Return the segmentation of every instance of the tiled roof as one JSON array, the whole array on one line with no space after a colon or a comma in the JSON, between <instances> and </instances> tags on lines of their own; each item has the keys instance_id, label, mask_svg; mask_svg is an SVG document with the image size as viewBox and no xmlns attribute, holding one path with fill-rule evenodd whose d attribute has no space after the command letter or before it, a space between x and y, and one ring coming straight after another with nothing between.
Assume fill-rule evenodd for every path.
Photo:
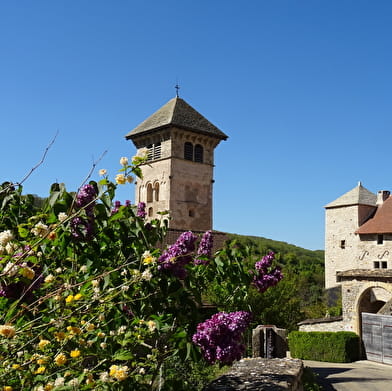
<instances>
[{"instance_id":1,"label":"tiled roof","mask_svg":"<svg viewBox=\"0 0 392 391\"><path fill-rule=\"evenodd\" d=\"M228 136L205 118L182 99L178 97L175 97L168 102L153 114L126 135L126 139L131 139L144 133L147 133L167 127L172 126L204 134L223 140L227 139Z\"/></svg>"},{"instance_id":2,"label":"tiled roof","mask_svg":"<svg viewBox=\"0 0 392 391\"><path fill-rule=\"evenodd\" d=\"M374 217L370 219L362 225L359 228L355 233L362 234L379 234L392 233L392 198L390 195L377 209Z\"/></svg>"},{"instance_id":3,"label":"tiled roof","mask_svg":"<svg viewBox=\"0 0 392 391\"><path fill-rule=\"evenodd\" d=\"M352 205L359 205L357 204L375 206L377 200L377 196L362 186L360 182L356 187L346 193L334 201L326 205L325 208L329 208L345 206Z\"/></svg>"}]
</instances>

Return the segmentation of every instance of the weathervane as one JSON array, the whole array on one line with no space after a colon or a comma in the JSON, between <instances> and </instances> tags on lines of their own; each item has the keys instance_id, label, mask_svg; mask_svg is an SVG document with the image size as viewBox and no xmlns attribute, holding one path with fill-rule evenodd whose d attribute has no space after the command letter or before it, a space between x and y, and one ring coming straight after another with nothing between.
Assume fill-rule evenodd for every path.
<instances>
[{"instance_id":1,"label":"weathervane","mask_svg":"<svg viewBox=\"0 0 392 391\"><path fill-rule=\"evenodd\" d=\"M177 82L175 86L176 92L176 96L178 99L179 95L179 91L180 87Z\"/></svg>"}]
</instances>

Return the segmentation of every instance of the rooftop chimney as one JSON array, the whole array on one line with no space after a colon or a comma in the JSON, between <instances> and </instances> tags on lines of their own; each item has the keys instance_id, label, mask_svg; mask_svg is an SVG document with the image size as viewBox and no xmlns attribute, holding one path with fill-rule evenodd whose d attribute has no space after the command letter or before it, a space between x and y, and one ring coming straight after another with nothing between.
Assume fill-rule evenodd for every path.
<instances>
[{"instance_id":1,"label":"rooftop chimney","mask_svg":"<svg viewBox=\"0 0 392 391\"><path fill-rule=\"evenodd\" d=\"M382 205L385 200L390 196L390 191L384 190L379 190L377 194L377 200L376 205Z\"/></svg>"}]
</instances>

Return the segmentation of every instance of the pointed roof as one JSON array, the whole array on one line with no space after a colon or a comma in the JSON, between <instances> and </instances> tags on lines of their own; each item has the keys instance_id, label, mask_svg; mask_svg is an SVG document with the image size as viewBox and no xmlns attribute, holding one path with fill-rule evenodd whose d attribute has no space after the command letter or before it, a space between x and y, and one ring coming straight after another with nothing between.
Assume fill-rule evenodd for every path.
<instances>
[{"instance_id":1,"label":"pointed roof","mask_svg":"<svg viewBox=\"0 0 392 391\"><path fill-rule=\"evenodd\" d=\"M127 139L132 139L136 136L171 126L200 133L223 140L225 140L229 137L205 118L182 99L178 97L175 97L168 102L153 114L131 131L124 137Z\"/></svg>"},{"instance_id":2,"label":"pointed roof","mask_svg":"<svg viewBox=\"0 0 392 391\"><path fill-rule=\"evenodd\" d=\"M377 209L374 217L370 219L362 225L360 227L355 233L362 234L379 234L392 233L392 196L389 196Z\"/></svg>"},{"instance_id":3,"label":"pointed roof","mask_svg":"<svg viewBox=\"0 0 392 391\"><path fill-rule=\"evenodd\" d=\"M360 181L357 186L332 202L326 205L325 208L331 208L344 206L355 205L363 205L376 206L377 196L362 186Z\"/></svg>"}]
</instances>

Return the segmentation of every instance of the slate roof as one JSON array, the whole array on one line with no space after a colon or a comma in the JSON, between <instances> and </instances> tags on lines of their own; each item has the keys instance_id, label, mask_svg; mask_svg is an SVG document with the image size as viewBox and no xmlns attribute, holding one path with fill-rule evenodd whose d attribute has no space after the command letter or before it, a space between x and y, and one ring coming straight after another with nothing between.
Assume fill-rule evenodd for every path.
<instances>
[{"instance_id":1,"label":"slate roof","mask_svg":"<svg viewBox=\"0 0 392 391\"><path fill-rule=\"evenodd\" d=\"M183 129L193 131L197 133L205 134L222 140L225 140L229 137L205 118L181 98L175 97L168 102L153 114L131 131L124 137L127 139L131 139L142 134L151 132L171 126L174 126Z\"/></svg>"},{"instance_id":2,"label":"slate roof","mask_svg":"<svg viewBox=\"0 0 392 391\"><path fill-rule=\"evenodd\" d=\"M325 208L329 208L362 204L360 205L365 205L376 206L377 196L362 186L360 181L357 186L340 197L334 201L326 205Z\"/></svg>"},{"instance_id":3,"label":"slate roof","mask_svg":"<svg viewBox=\"0 0 392 391\"><path fill-rule=\"evenodd\" d=\"M356 232L358 234L379 234L392 233L392 198L390 195L377 209L374 217L370 219L362 225L359 228Z\"/></svg>"}]
</instances>

